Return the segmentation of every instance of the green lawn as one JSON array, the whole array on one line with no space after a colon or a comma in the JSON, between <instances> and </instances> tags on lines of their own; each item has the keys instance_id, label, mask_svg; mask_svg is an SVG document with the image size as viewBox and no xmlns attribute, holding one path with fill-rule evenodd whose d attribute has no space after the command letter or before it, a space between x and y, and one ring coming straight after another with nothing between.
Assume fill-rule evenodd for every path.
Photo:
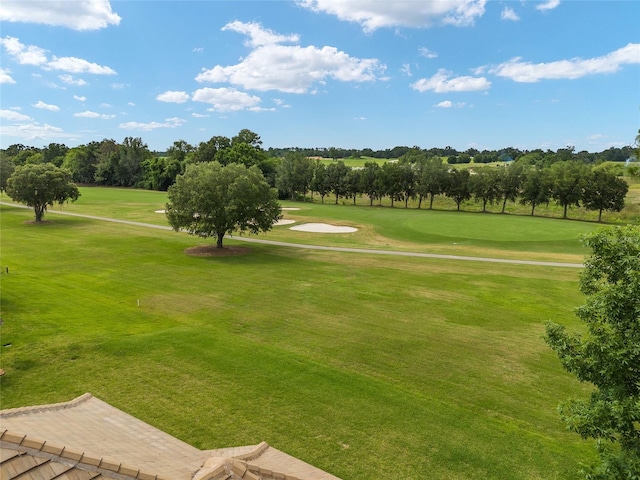
<instances>
[{"instance_id":1,"label":"green lawn","mask_svg":"<svg viewBox=\"0 0 640 480\"><path fill-rule=\"evenodd\" d=\"M594 460L593 445L564 430L555 406L566 398L585 395L587 390L566 373L542 339L544 320L551 319L578 328L573 309L581 303L576 269L492 264L308 250L251 243L248 255L222 258L187 256L184 250L203 241L177 232L122 225L49 213L43 226L30 223L31 211L0 205L2 236L2 287L1 396L2 408L66 401L86 391L202 449L266 442L345 479L562 479L575 478L581 463ZM493 216L288 203L305 209L291 212L297 219L354 224L362 228L353 236L300 234L279 226L263 238L324 244L429 251L469 248L470 252L497 252L506 257L582 258L576 235L596 228L594 224L512 216ZM81 199L63 210L162 223L164 193L84 188ZM487 227L473 218L497 222Z\"/></svg>"},{"instance_id":2,"label":"green lawn","mask_svg":"<svg viewBox=\"0 0 640 480\"><path fill-rule=\"evenodd\" d=\"M579 235L595 230L600 226L592 222L581 222L524 215L507 215L408 208L396 208L343 204L282 201L283 207L298 208L299 210L284 210L284 218L299 222L326 222L357 227L359 232L352 234L324 235L320 243L325 245L447 254L555 261L580 263L586 251L578 240ZM84 187L79 201L49 208L50 212L60 211L123 219L167 226L166 215L155 212L165 208L167 197L165 192L93 187ZM318 243L319 238L317 234L292 231L286 226L279 226L260 238L306 244ZM9 201L5 194L0 199Z\"/></svg>"}]
</instances>

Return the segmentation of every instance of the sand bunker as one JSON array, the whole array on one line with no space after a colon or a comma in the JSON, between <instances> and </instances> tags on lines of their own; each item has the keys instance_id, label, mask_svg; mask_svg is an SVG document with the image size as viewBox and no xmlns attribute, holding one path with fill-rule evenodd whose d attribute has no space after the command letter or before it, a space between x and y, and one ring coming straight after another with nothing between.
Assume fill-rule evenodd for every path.
<instances>
[{"instance_id":1,"label":"sand bunker","mask_svg":"<svg viewBox=\"0 0 640 480\"><path fill-rule=\"evenodd\" d=\"M163 209L164 210L156 210L155 213L158 213L163 214L167 212Z\"/></svg>"},{"instance_id":2,"label":"sand bunker","mask_svg":"<svg viewBox=\"0 0 640 480\"><path fill-rule=\"evenodd\" d=\"M296 207L282 207L281 210L286 211L293 211L300 210L300 208Z\"/></svg>"},{"instance_id":3,"label":"sand bunker","mask_svg":"<svg viewBox=\"0 0 640 480\"><path fill-rule=\"evenodd\" d=\"M320 223L307 223L289 228L291 230L308 232L319 233L352 233L357 231L357 228L350 227L344 226L337 226L328 224Z\"/></svg>"},{"instance_id":4,"label":"sand bunker","mask_svg":"<svg viewBox=\"0 0 640 480\"><path fill-rule=\"evenodd\" d=\"M276 226L289 225L295 223L295 220L282 219L273 224Z\"/></svg>"}]
</instances>

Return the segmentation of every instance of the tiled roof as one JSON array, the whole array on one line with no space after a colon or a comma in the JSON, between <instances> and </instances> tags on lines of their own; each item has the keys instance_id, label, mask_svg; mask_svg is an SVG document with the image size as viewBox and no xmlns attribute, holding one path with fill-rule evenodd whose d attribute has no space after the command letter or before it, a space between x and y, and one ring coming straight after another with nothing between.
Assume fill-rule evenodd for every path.
<instances>
[{"instance_id":1,"label":"tiled roof","mask_svg":"<svg viewBox=\"0 0 640 480\"><path fill-rule=\"evenodd\" d=\"M117 479L124 480L338 480L338 478L284 453L263 442L258 445L206 451L199 450L105 403L88 393L70 402L0 411L0 479L5 480L53 480Z\"/></svg>"}]
</instances>

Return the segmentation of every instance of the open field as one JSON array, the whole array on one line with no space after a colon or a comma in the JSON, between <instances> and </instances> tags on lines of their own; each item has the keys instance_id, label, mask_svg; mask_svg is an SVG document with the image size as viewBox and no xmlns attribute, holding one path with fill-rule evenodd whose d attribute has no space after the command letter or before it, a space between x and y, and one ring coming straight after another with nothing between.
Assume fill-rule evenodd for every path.
<instances>
[{"instance_id":1,"label":"open field","mask_svg":"<svg viewBox=\"0 0 640 480\"><path fill-rule=\"evenodd\" d=\"M348 167L363 167L367 163L376 163L382 165L390 161L397 161L397 159L378 158L363 156L355 158L356 157L341 158L334 160L330 158L317 158L326 165L340 161L344 162Z\"/></svg>"},{"instance_id":2,"label":"open field","mask_svg":"<svg viewBox=\"0 0 640 480\"><path fill-rule=\"evenodd\" d=\"M585 395L587 390L564 371L542 338L544 320L551 319L578 328L573 309L583 301L577 287L577 269L495 264L318 251L252 244L248 255L220 258L187 256L184 250L203 241L175 232L48 214L44 225L28 223L34 214L28 210L0 205L2 236L2 289L2 408L68 400L86 391L202 449L266 442L347 480L379 478L408 479L574 479L580 463L594 460L593 445L564 430L555 406L566 398ZM581 260L584 253L576 235L598 228L596 224L514 216L284 203L303 210L286 212L289 219L355 225L361 230L351 236L310 234L277 227L263 238L309 243L466 254L495 253L504 258ZM162 224L163 193L107 189L82 189L82 199L63 210Z\"/></svg>"},{"instance_id":3,"label":"open field","mask_svg":"<svg viewBox=\"0 0 640 480\"><path fill-rule=\"evenodd\" d=\"M300 210L284 211L284 219L296 220L297 224L309 222L327 222L359 228L356 234L322 236L323 245L423 252L431 253L581 263L585 251L578 239L579 235L598 229L600 225L594 222L582 222L525 215L479 214L475 212L458 212L454 210L437 210L370 207L366 205L353 206L349 203L336 206L330 200L322 204L315 202L282 202L283 207L294 207ZM63 211L163 225L167 225L166 216L155 212L165 208L167 197L165 192L94 187L83 187L78 202L52 207L50 211ZM291 231L288 226L281 226L260 237L274 240L306 244L317 243L319 237L315 234ZM9 201L5 194L0 200Z\"/></svg>"}]
</instances>

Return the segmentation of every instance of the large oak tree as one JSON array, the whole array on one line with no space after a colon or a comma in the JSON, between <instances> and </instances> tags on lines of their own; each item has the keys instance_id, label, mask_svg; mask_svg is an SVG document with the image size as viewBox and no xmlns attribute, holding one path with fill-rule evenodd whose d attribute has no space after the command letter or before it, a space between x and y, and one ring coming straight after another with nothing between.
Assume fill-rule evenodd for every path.
<instances>
[{"instance_id":1,"label":"large oak tree","mask_svg":"<svg viewBox=\"0 0 640 480\"><path fill-rule=\"evenodd\" d=\"M188 165L184 174L177 177L176 182L168 191L167 217L170 224L176 231L185 230L191 234L206 238L214 236L217 240L217 248L223 248L223 239L226 234L248 232L252 233L267 232L281 217L281 210L276 191L267 184L260 169L256 166L248 167L234 163L224 166L217 162Z\"/></svg>"},{"instance_id":2,"label":"large oak tree","mask_svg":"<svg viewBox=\"0 0 640 480\"><path fill-rule=\"evenodd\" d=\"M71 173L50 163L44 164L30 164L16 167L14 172L7 181L6 193L15 201L34 208L35 222L41 222L48 205L61 204L68 200L75 201L80 195L78 188L72 181Z\"/></svg>"}]
</instances>

